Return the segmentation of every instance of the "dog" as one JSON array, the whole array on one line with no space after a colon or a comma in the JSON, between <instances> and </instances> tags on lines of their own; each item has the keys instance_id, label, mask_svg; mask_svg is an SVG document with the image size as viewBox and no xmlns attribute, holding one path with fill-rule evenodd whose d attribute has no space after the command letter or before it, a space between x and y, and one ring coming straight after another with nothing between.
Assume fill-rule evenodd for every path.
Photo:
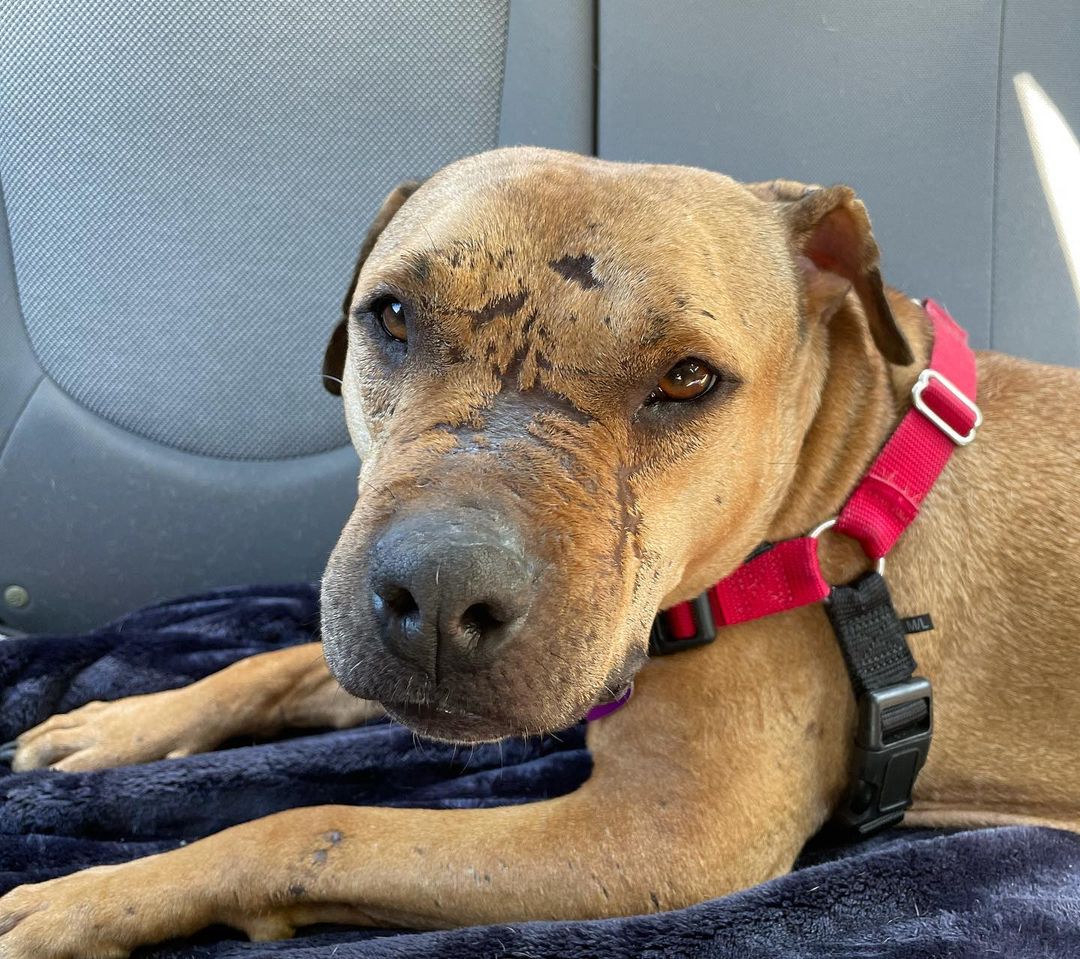
<instances>
[{"instance_id":1,"label":"dog","mask_svg":"<svg viewBox=\"0 0 1080 959\"><path fill-rule=\"evenodd\" d=\"M348 726L385 712L424 736L466 743L563 729L635 682L632 700L588 729L594 772L574 793L537 804L473 811L332 806L294 809L238 826L174 851L15 889L0 900L0 957L112 957L219 922L266 940L318 921L431 928L485 923L614 916L678 908L780 876L848 792L857 708L840 650L821 603L724 629L715 642L671 657L648 659L647 640L656 611L694 597L737 567L760 543L798 536L836 514L902 416L933 344L924 307L882 283L869 217L852 189L780 181L743 185L713 172L674 166L621 164L535 148L510 148L473 156L389 194L365 241L324 366L362 460L357 503L329 560L322 586L322 650L315 644L254 656L186 688L84 707L21 735L13 767L83 770L192 754L239 734L269 735L285 727ZM910 637L915 656L936 694L933 746L918 781L909 823L940 826L1028 823L1080 828L1080 767L1073 731L1080 722L1080 549L1080 372L983 352L977 358L982 425L975 443L956 450L918 518L889 555L887 580L900 611L931 611L935 630ZM848 583L870 566L858 544L832 531L819 543L829 583Z\"/></svg>"}]
</instances>

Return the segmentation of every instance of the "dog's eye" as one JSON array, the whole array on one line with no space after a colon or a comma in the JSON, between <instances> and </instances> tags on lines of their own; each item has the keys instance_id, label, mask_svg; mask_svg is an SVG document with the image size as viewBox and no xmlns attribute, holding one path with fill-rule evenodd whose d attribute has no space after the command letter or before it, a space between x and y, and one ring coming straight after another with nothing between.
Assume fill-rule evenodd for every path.
<instances>
[{"instance_id":1,"label":"dog's eye","mask_svg":"<svg viewBox=\"0 0 1080 959\"><path fill-rule=\"evenodd\" d=\"M408 335L404 307L400 301L388 298L376 303L373 311L378 320L381 327L386 334L393 339L402 342L407 342Z\"/></svg>"},{"instance_id":2,"label":"dog's eye","mask_svg":"<svg viewBox=\"0 0 1080 959\"><path fill-rule=\"evenodd\" d=\"M709 392L715 385L718 379L717 373L701 360L694 358L687 358L675 365L661 378L654 389L645 400L646 404L665 402L684 402L700 398Z\"/></svg>"}]
</instances>

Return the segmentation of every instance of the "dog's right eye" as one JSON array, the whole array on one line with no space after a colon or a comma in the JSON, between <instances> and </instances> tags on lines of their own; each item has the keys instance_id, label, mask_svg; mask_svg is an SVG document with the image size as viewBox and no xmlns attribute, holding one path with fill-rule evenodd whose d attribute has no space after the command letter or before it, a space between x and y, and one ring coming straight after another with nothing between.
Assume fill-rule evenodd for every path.
<instances>
[{"instance_id":1,"label":"dog's right eye","mask_svg":"<svg viewBox=\"0 0 1080 959\"><path fill-rule=\"evenodd\" d=\"M696 358L687 358L674 366L661 378L654 389L646 399L646 405L664 402L684 402L700 398L709 392L715 385L718 379L717 373L702 361Z\"/></svg>"},{"instance_id":2,"label":"dog's right eye","mask_svg":"<svg viewBox=\"0 0 1080 959\"><path fill-rule=\"evenodd\" d=\"M385 298L374 303L372 311L377 319L382 330L387 336L399 342L406 343L408 338L408 333L404 305L399 301L392 298Z\"/></svg>"}]
</instances>

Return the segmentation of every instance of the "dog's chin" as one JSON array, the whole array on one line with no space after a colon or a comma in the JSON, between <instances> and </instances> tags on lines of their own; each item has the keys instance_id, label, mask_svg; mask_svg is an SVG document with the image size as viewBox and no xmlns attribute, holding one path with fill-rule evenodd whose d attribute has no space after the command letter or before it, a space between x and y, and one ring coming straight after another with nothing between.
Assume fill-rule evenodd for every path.
<instances>
[{"instance_id":1,"label":"dog's chin","mask_svg":"<svg viewBox=\"0 0 1080 959\"><path fill-rule=\"evenodd\" d=\"M459 744L475 744L513 738L544 735L564 730L580 722L594 705L616 698L624 692L632 680L632 672L627 679L615 679L617 686L605 685L591 696L572 697L560 705L550 703L540 712L526 708L516 710L511 707L500 712L486 714L451 703L441 707L429 702L397 702L376 698L390 717L424 738Z\"/></svg>"},{"instance_id":2,"label":"dog's chin","mask_svg":"<svg viewBox=\"0 0 1080 959\"><path fill-rule=\"evenodd\" d=\"M336 668L341 662L328 656L331 672L345 691L358 698L376 703L393 719L426 739L463 744L475 744L525 736L542 735L571 727L583 717L591 703L580 705L576 701L542 706L516 701L510 692L489 706L489 697L475 697L471 702L463 691L435 690L424 691L415 684L399 678L372 682L373 671ZM414 696L398 698L411 687Z\"/></svg>"},{"instance_id":3,"label":"dog's chin","mask_svg":"<svg viewBox=\"0 0 1080 959\"><path fill-rule=\"evenodd\" d=\"M418 735L427 739L457 744L476 744L501 740L521 734L521 730L502 720L463 711L443 709L430 704L385 702L381 704L391 718L405 726Z\"/></svg>"},{"instance_id":4,"label":"dog's chin","mask_svg":"<svg viewBox=\"0 0 1080 959\"><path fill-rule=\"evenodd\" d=\"M335 642L336 633L324 628L323 645L330 671L346 691L357 698L377 702L390 717L424 738L452 743L473 744L560 732L578 723L594 705L614 698L629 685L638 669L647 658L641 650L634 649L601 682L595 680L591 689L575 686L552 691L541 701L533 701L508 687L495 694L489 689L476 690L464 687L423 688L423 684L398 674L378 655L358 659L355 643Z\"/></svg>"}]
</instances>

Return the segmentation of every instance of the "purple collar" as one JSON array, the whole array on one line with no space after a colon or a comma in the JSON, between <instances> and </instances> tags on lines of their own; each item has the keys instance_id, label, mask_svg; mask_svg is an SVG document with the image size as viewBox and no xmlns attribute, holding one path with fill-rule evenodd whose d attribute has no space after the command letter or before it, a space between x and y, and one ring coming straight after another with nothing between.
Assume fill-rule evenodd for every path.
<instances>
[{"instance_id":1,"label":"purple collar","mask_svg":"<svg viewBox=\"0 0 1080 959\"><path fill-rule=\"evenodd\" d=\"M625 689L616 699L595 705L586 713L585 720L591 722L601 719L615 712L628 702L633 692L633 683L630 683Z\"/></svg>"}]
</instances>

